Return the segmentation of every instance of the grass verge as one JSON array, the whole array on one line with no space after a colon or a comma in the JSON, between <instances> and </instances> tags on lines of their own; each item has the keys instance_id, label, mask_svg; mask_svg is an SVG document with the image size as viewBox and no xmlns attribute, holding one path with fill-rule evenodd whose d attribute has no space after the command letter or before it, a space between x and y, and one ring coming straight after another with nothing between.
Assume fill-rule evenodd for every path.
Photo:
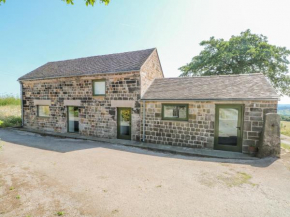
<instances>
[{"instance_id":1,"label":"grass verge","mask_svg":"<svg viewBox=\"0 0 290 217\"><path fill-rule=\"evenodd\" d=\"M21 121L22 123L21 116L21 106L19 105L6 105L4 106L0 106L0 126L1 128L10 127L21 126Z\"/></svg>"},{"instance_id":2,"label":"grass verge","mask_svg":"<svg viewBox=\"0 0 290 217\"><path fill-rule=\"evenodd\" d=\"M281 147L289 151L290 151L290 146L284 143L281 143Z\"/></svg>"},{"instance_id":3,"label":"grass verge","mask_svg":"<svg viewBox=\"0 0 290 217\"><path fill-rule=\"evenodd\" d=\"M280 125L281 125L280 129L281 127L281 134L288 136L290 136L290 122L286 121L281 121Z\"/></svg>"}]
</instances>

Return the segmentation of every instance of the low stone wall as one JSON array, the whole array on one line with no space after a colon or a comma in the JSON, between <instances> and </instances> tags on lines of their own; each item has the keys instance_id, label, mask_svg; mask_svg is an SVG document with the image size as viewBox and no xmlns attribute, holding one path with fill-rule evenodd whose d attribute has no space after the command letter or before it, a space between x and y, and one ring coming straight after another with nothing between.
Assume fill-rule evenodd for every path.
<instances>
[{"instance_id":1,"label":"low stone wall","mask_svg":"<svg viewBox=\"0 0 290 217\"><path fill-rule=\"evenodd\" d=\"M240 104L244 105L243 135L243 140L242 144L243 148L243 153L248 153L248 145L258 145L259 143L260 136L263 126L264 114L271 112L277 112L277 101L200 101L179 101L175 102L155 101L146 101L145 141L146 142L169 145L193 147L198 148L206 148L213 149L214 145L215 108L215 104ZM162 103L172 103L189 104L189 121L174 121L162 120L161 115ZM141 133L143 130L143 126L141 126ZM144 111L141 108L141 113Z\"/></svg>"}]
</instances>

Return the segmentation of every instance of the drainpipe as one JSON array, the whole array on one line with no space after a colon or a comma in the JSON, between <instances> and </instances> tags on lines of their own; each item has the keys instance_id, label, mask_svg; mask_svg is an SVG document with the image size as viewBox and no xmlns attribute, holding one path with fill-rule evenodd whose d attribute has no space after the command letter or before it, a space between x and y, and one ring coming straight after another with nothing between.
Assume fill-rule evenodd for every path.
<instances>
[{"instance_id":1,"label":"drainpipe","mask_svg":"<svg viewBox=\"0 0 290 217\"><path fill-rule=\"evenodd\" d=\"M142 142L145 142L145 119L146 115L145 114L146 110L146 106L145 102L147 101L143 100L143 131Z\"/></svg>"},{"instance_id":2,"label":"drainpipe","mask_svg":"<svg viewBox=\"0 0 290 217\"><path fill-rule=\"evenodd\" d=\"M23 102L23 85L21 81L19 81L20 85L20 93L21 107L21 115L22 123L21 125L23 128L24 124L24 117Z\"/></svg>"}]
</instances>

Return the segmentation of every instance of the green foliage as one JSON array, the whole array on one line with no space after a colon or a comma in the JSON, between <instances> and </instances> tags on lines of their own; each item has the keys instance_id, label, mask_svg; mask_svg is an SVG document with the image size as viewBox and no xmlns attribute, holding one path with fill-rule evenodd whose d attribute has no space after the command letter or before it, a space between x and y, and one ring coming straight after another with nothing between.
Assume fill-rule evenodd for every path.
<instances>
[{"instance_id":1,"label":"green foliage","mask_svg":"<svg viewBox=\"0 0 290 217\"><path fill-rule=\"evenodd\" d=\"M97 0L85 0L86 6L90 5L93 6L94 6L94 5L96 1ZM105 3L103 4L108 5L110 2L110 0L98 0L101 2L99 3ZM68 4L74 5L72 4L74 4L74 0L61 0L64 1Z\"/></svg>"},{"instance_id":2,"label":"green foliage","mask_svg":"<svg viewBox=\"0 0 290 217\"><path fill-rule=\"evenodd\" d=\"M2 120L0 120L0 128L10 127L21 126L22 121L21 117L11 116L8 117Z\"/></svg>"},{"instance_id":3,"label":"green foliage","mask_svg":"<svg viewBox=\"0 0 290 217\"><path fill-rule=\"evenodd\" d=\"M290 151L290 146L286 144L282 143L281 142L281 147L289 151Z\"/></svg>"},{"instance_id":4,"label":"green foliage","mask_svg":"<svg viewBox=\"0 0 290 217\"><path fill-rule=\"evenodd\" d=\"M0 106L11 105L20 105L21 103L21 101L19 97L14 97L16 96L12 95L6 94L8 95L4 95L0 96Z\"/></svg>"},{"instance_id":5,"label":"green foliage","mask_svg":"<svg viewBox=\"0 0 290 217\"><path fill-rule=\"evenodd\" d=\"M86 6L87 6L89 5L94 6L94 5L96 1L97 0L85 0ZM108 5L110 2L110 0L98 0L101 2L99 3L105 3L103 4ZM72 4L74 4L74 0L61 0L64 1L68 4L74 5ZM4 3L7 1L5 0L0 0L0 6L2 2Z\"/></svg>"},{"instance_id":6,"label":"green foliage","mask_svg":"<svg viewBox=\"0 0 290 217\"><path fill-rule=\"evenodd\" d=\"M62 212L57 212L57 216L63 216L65 213L61 211Z\"/></svg>"},{"instance_id":7,"label":"green foliage","mask_svg":"<svg viewBox=\"0 0 290 217\"><path fill-rule=\"evenodd\" d=\"M213 37L200 43L204 48L198 56L193 57L192 61L188 64L179 68L182 73L180 76L205 76L209 75L242 74L256 73L260 72L265 75L276 89L278 91L282 94L290 96L290 78L287 74L289 61L287 59L290 53L290 51L284 47L279 47L268 43L268 38L262 35L252 34L250 30L246 30L246 31L237 36L233 36L227 41L223 39L216 39Z\"/></svg>"},{"instance_id":8,"label":"green foliage","mask_svg":"<svg viewBox=\"0 0 290 217\"><path fill-rule=\"evenodd\" d=\"M284 115L280 115L282 121L290 121L290 116Z\"/></svg>"},{"instance_id":9,"label":"green foliage","mask_svg":"<svg viewBox=\"0 0 290 217\"><path fill-rule=\"evenodd\" d=\"M290 122L285 121L281 121L280 124L280 130L281 134L288 136L290 136Z\"/></svg>"},{"instance_id":10,"label":"green foliage","mask_svg":"<svg viewBox=\"0 0 290 217\"><path fill-rule=\"evenodd\" d=\"M121 114L123 122L124 121L130 121L130 110L122 110Z\"/></svg>"},{"instance_id":11,"label":"green foliage","mask_svg":"<svg viewBox=\"0 0 290 217\"><path fill-rule=\"evenodd\" d=\"M12 95L3 95L5 96L0 96L0 128L3 127L10 127L21 126L22 121L21 116L21 109L20 104L21 106L21 101L19 97L16 97Z\"/></svg>"}]
</instances>

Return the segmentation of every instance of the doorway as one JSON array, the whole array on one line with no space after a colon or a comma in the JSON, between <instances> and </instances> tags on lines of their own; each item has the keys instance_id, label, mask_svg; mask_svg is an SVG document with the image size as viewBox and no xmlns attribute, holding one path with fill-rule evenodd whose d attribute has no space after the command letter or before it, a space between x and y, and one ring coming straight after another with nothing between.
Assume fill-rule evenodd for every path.
<instances>
[{"instance_id":1,"label":"doorway","mask_svg":"<svg viewBox=\"0 0 290 217\"><path fill-rule=\"evenodd\" d=\"M215 133L214 148L218 150L232 151L237 152L242 152L242 129L243 105L216 105L215 126Z\"/></svg>"},{"instance_id":2,"label":"doorway","mask_svg":"<svg viewBox=\"0 0 290 217\"><path fill-rule=\"evenodd\" d=\"M74 107L71 106L67 107L67 117L68 121L67 119L68 131L70 133L78 133L79 131L79 109L78 107Z\"/></svg>"},{"instance_id":3,"label":"doorway","mask_svg":"<svg viewBox=\"0 0 290 217\"><path fill-rule=\"evenodd\" d=\"M117 115L118 115L117 124L117 137L118 139L122 139L131 140L131 108L118 108Z\"/></svg>"}]
</instances>

